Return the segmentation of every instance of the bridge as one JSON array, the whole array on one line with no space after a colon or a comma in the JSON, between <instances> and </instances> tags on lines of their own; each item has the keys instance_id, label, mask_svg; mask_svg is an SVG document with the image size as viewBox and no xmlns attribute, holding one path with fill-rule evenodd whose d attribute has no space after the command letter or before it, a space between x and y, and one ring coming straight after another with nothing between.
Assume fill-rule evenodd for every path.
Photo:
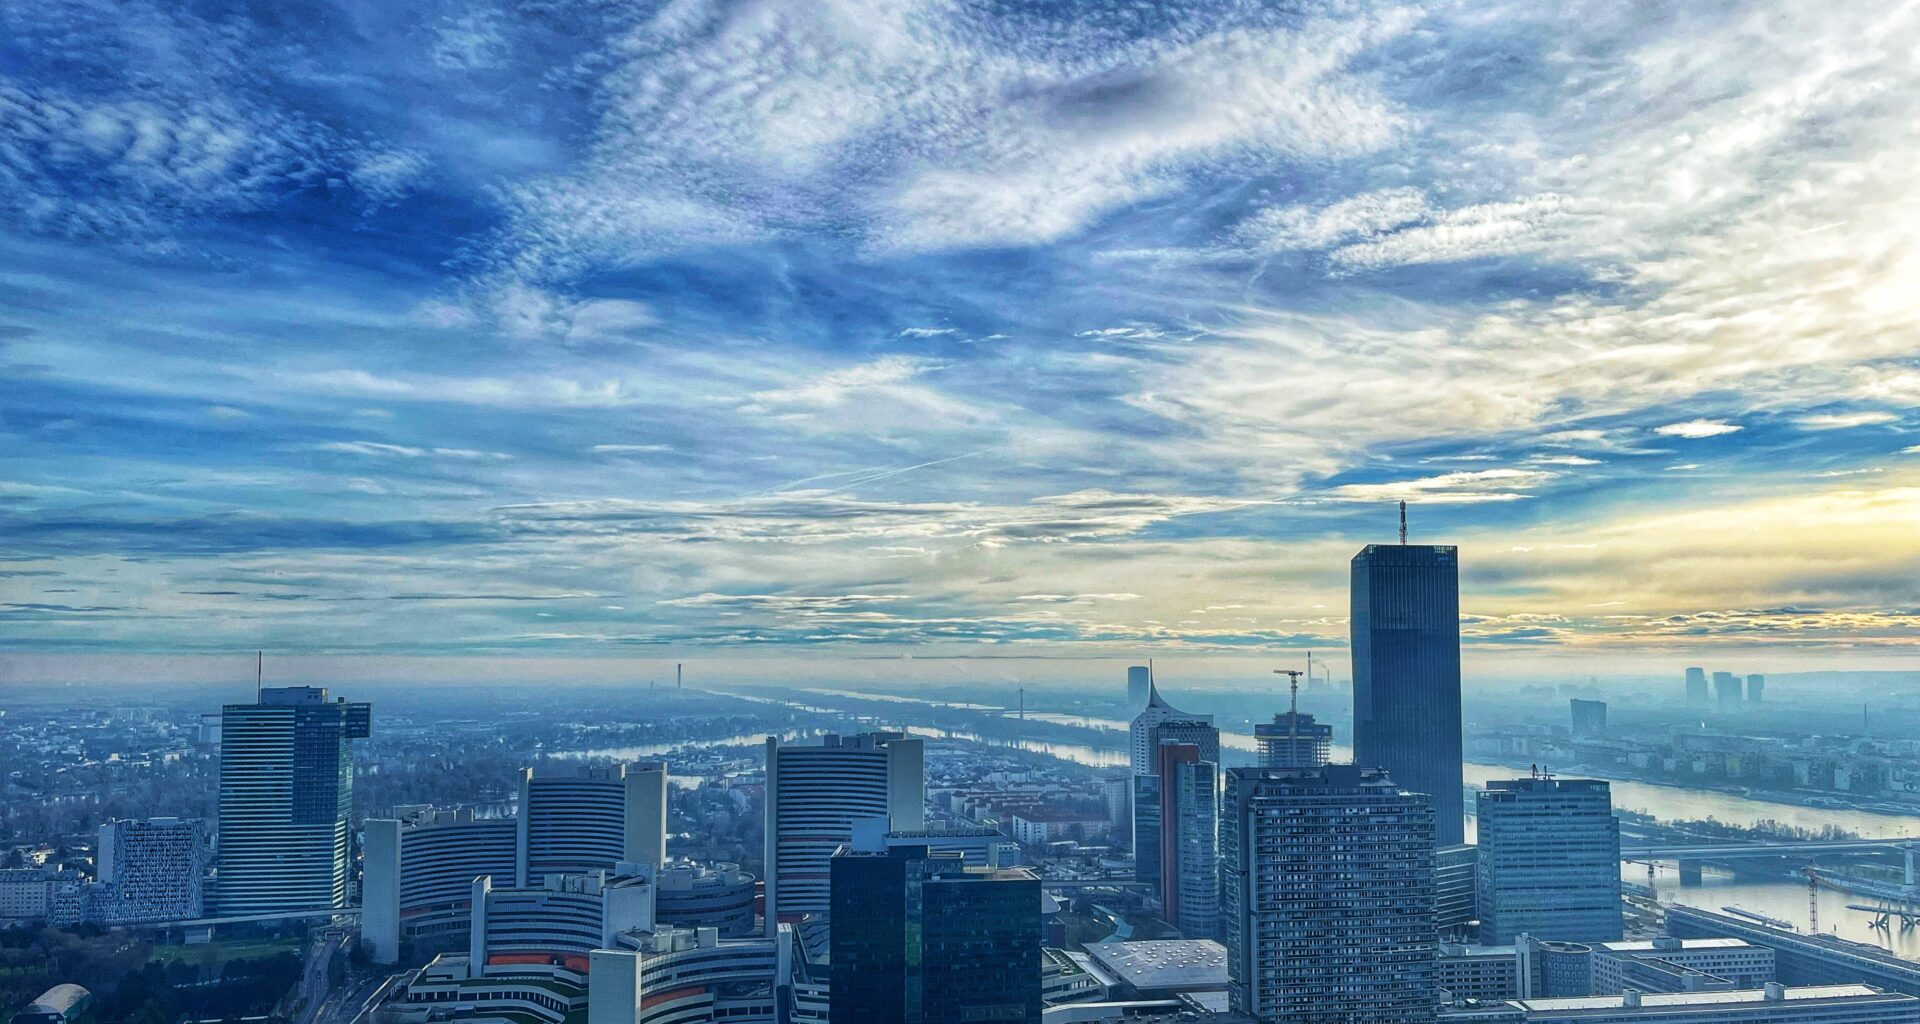
<instances>
[{"instance_id":1,"label":"bridge","mask_svg":"<svg viewBox=\"0 0 1920 1024\"><path fill-rule=\"evenodd\" d=\"M1631 861L1733 859L1830 853L1868 852L1898 850L1920 844L1920 840L1909 838L1871 840L1821 840L1757 843L1713 844L1709 843L1622 845L1621 859Z\"/></svg>"}]
</instances>

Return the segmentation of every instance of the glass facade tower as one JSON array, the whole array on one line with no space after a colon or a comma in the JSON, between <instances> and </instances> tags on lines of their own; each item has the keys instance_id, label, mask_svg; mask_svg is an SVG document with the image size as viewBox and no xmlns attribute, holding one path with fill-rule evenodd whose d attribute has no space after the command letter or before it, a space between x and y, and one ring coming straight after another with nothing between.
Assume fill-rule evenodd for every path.
<instances>
[{"instance_id":1,"label":"glass facade tower","mask_svg":"<svg viewBox=\"0 0 1920 1024\"><path fill-rule=\"evenodd\" d=\"M1457 552L1454 546L1404 545L1367 545L1351 562L1350 621L1352 654L1355 764L1384 768L1399 786L1432 797L1437 845L1448 846L1464 843L1463 765Z\"/></svg>"}]
</instances>

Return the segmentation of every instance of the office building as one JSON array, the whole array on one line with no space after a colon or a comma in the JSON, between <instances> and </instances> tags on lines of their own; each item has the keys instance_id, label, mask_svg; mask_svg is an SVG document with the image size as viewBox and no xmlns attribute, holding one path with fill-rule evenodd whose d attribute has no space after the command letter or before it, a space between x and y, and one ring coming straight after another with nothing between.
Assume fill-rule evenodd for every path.
<instances>
[{"instance_id":1,"label":"office building","mask_svg":"<svg viewBox=\"0 0 1920 1024\"><path fill-rule=\"evenodd\" d=\"M1605 781L1539 777L1491 781L1478 796L1478 857L1476 891L1480 942L1484 945L1508 944L1524 933L1542 939L1582 942L1618 941L1622 935L1619 825L1612 812L1609 785Z\"/></svg>"},{"instance_id":2,"label":"office building","mask_svg":"<svg viewBox=\"0 0 1920 1024\"><path fill-rule=\"evenodd\" d=\"M1219 765L1219 735L1209 715L1194 715L1174 708L1150 688L1147 707L1131 722L1131 765L1133 772L1132 841L1136 880L1153 884L1159 896L1166 895L1159 888L1163 880L1164 846L1168 840L1161 832L1162 804L1168 795L1160 779L1159 748L1165 743L1187 744L1197 748L1197 760Z\"/></svg>"},{"instance_id":3,"label":"office building","mask_svg":"<svg viewBox=\"0 0 1920 1024\"><path fill-rule=\"evenodd\" d=\"M517 819L519 871L514 884L534 888L546 874L584 874L613 868L620 863L641 864L657 870L665 862L667 772L664 762L583 767L569 773L537 774L530 768L521 770Z\"/></svg>"},{"instance_id":4,"label":"office building","mask_svg":"<svg viewBox=\"0 0 1920 1024\"><path fill-rule=\"evenodd\" d=\"M204 823L197 819L151 818L105 822L99 829L95 874L103 890L104 906L88 919L111 925L119 925L196 919L204 916L204 888L210 862L209 837Z\"/></svg>"},{"instance_id":5,"label":"office building","mask_svg":"<svg viewBox=\"0 0 1920 1024\"><path fill-rule=\"evenodd\" d=\"M1603 701L1574 698L1571 702L1571 731L1574 738L1595 739L1604 737L1607 730L1607 704Z\"/></svg>"},{"instance_id":6,"label":"office building","mask_svg":"<svg viewBox=\"0 0 1920 1024\"><path fill-rule=\"evenodd\" d=\"M755 934L756 877L733 863L699 864L687 861L669 863L655 878L656 919L660 922L692 929L713 927L722 938L745 938Z\"/></svg>"},{"instance_id":7,"label":"office building","mask_svg":"<svg viewBox=\"0 0 1920 1024\"><path fill-rule=\"evenodd\" d=\"M1127 705L1129 714L1136 714L1145 709L1148 703L1152 684L1150 666L1130 666L1127 670L1127 684L1128 690Z\"/></svg>"},{"instance_id":8,"label":"office building","mask_svg":"<svg viewBox=\"0 0 1920 1024\"><path fill-rule=\"evenodd\" d=\"M1133 798L1132 845L1135 881L1154 885L1156 892L1162 881L1161 830L1161 816L1162 782L1158 774L1140 774L1133 777Z\"/></svg>"},{"instance_id":9,"label":"office building","mask_svg":"<svg viewBox=\"0 0 1920 1024\"><path fill-rule=\"evenodd\" d=\"M1302 1024L1341 1024L1359 1019L1375 1024L1418 1024L1435 1019L1434 825L1431 799L1402 789L1379 768L1334 764L1315 769L1229 768L1220 838L1230 1009L1260 1019Z\"/></svg>"},{"instance_id":10,"label":"office building","mask_svg":"<svg viewBox=\"0 0 1920 1024\"><path fill-rule=\"evenodd\" d=\"M1443 1004L1470 1000L1493 1001L1518 998L1523 993L1518 970L1520 959L1514 946L1485 946L1461 944L1442 944L1438 949L1435 966L1435 984L1438 995Z\"/></svg>"},{"instance_id":11,"label":"office building","mask_svg":"<svg viewBox=\"0 0 1920 1024\"><path fill-rule=\"evenodd\" d=\"M1829 934L1804 934L1698 908L1674 905L1667 908L1666 927L1669 935L1686 940L1729 937L1774 950L1776 980L1794 986L1820 986L1861 982L1886 990L1920 996L1920 964L1870 944L1855 942Z\"/></svg>"},{"instance_id":12,"label":"office building","mask_svg":"<svg viewBox=\"0 0 1920 1024\"><path fill-rule=\"evenodd\" d=\"M988 826L955 826L932 829L891 830L884 834L883 841L887 848L924 846L935 856L950 852L959 855L967 867L1012 867L1021 865L1022 855L1019 845L1009 840L1006 833ZM857 834L862 823L856 823Z\"/></svg>"},{"instance_id":13,"label":"office building","mask_svg":"<svg viewBox=\"0 0 1920 1024\"><path fill-rule=\"evenodd\" d=\"M1218 935L1220 919L1219 899L1218 812L1218 765L1202 759L1202 751L1196 744L1166 742L1159 746L1160 811L1161 835L1159 862L1161 875L1159 884L1164 920L1190 939L1210 939Z\"/></svg>"},{"instance_id":14,"label":"office building","mask_svg":"<svg viewBox=\"0 0 1920 1024\"><path fill-rule=\"evenodd\" d=\"M828 734L818 745L790 745L769 736L766 745L767 785L765 801L765 930L772 938L779 921L796 922L802 915L825 913L829 907L830 863L834 851L851 840L855 821L885 816L893 829L910 830L924 827L924 742L896 733L872 733L845 737Z\"/></svg>"},{"instance_id":15,"label":"office building","mask_svg":"<svg viewBox=\"0 0 1920 1024\"><path fill-rule=\"evenodd\" d=\"M1351 562L1350 623L1353 665L1354 761L1359 765L1383 768L1398 786L1431 796L1438 846L1464 843L1463 757L1461 728L1458 579L1457 553L1452 545L1367 545Z\"/></svg>"},{"instance_id":16,"label":"office building","mask_svg":"<svg viewBox=\"0 0 1920 1024\"><path fill-rule=\"evenodd\" d=\"M1758 705L1764 702L1765 682L1765 676L1760 674L1749 674L1746 678L1746 700L1749 704Z\"/></svg>"},{"instance_id":17,"label":"office building","mask_svg":"<svg viewBox=\"0 0 1920 1024\"><path fill-rule=\"evenodd\" d=\"M1711 703L1709 683L1706 671L1699 667L1690 667L1685 670L1685 693L1687 706L1693 708L1707 708Z\"/></svg>"},{"instance_id":18,"label":"office building","mask_svg":"<svg viewBox=\"0 0 1920 1024\"><path fill-rule=\"evenodd\" d=\"M1462 843L1458 846L1442 847L1435 851L1435 924L1443 937L1457 942L1477 933L1476 885L1478 847Z\"/></svg>"},{"instance_id":19,"label":"office building","mask_svg":"<svg viewBox=\"0 0 1920 1024\"><path fill-rule=\"evenodd\" d=\"M1188 724L1187 731L1197 726L1212 724L1212 716L1192 714L1174 708L1159 695L1156 687L1149 684L1146 704L1130 723L1130 757L1132 773L1136 775L1153 774L1157 763L1153 751L1158 741L1152 731L1165 723L1177 720ZM1178 730L1168 735L1168 739L1185 739L1189 733ZM1215 732L1213 758L1217 764L1217 731Z\"/></svg>"},{"instance_id":20,"label":"office building","mask_svg":"<svg viewBox=\"0 0 1920 1024\"><path fill-rule=\"evenodd\" d=\"M218 865L216 904L220 917L282 913L348 906L349 899L349 824L353 802L352 741L370 735L370 704L330 701L325 688L289 687L260 689L256 703L225 705L222 715L217 837Z\"/></svg>"},{"instance_id":21,"label":"office building","mask_svg":"<svg viewBox=\"0 0 1920 1024\"><path fill-rule=\"evenodd\" d=\"M414 962L468 947L473 879L483 876L511 880L518 876L518 820L512 817L477 817L470 808L439 809L414 807L404 818L368 819L364 824L361 936L370 961L383 964Z\"/></svg>"},{"instance_id":22,"label":"office building","mask_svg":"<svg viewBox=\"0 0 1920 1024\"><path fill-rule=\"evenodd\" d=\"M1772 949L1735 938L1709 938L1681 939L1663 936L1650 940L1625 941L1594 944L1591 965L1591 995L1617 995L1630 987L1645 991L1657 991L1649 985L1659 976L1635 969L1646 965L1676 967L1682 986L1691 979L1683 972L1694 972L1724 982L1720 987L1732 989L1755 989L1775 980L1775 955Z\"/></svg>"},{"instance_id":23,"label":"office building","mask_svg":"<svg viewBox=\"0 0 1920 1024\"><path fill-rule=\"evenodd\" d=\"M1717 706L1722 711L1738 711L1743 704L1743 690L1740 678L1731 672L1715 671L1713 675L1714 693Z\"/></svg>"},{"instance_id":24,"label":"office building","mask_svg":"<svg viewBox=\"0 0 1920 1024\"><path fill-rule=\"evenodd\" d=\"M934 856L924 847L848 847L831 857L830 1017L831 1024L871 1024L882 1021L921 1024L1037 1024L1041 1021L1041 893L1038 878L1026 869L969 869L954 855Z\"/></svg>"},{"instance_id":25,"label":"office building","mask_svg":"<svg viewBox=\"0 0 1920 1024\"><path fill-rule=\"evenodd\" d=\"M783 929L775 938L726 939L714 929L659 926L653 931L621 937L616 948L595 950L590 955L592 985L587 997L586 1024L774 1024L786 1020L780 1007L792 1001L784 971L792 935Z\"/></svg>"},{"instance_id":26,"label":"office building","mask_svg":"<svg viewBox=\"0 0 1920 1024\"><path fill-rule=\"evenodd\" d=\"M1333 731L1331 724L1318 723L1312 714L1291 711L1274 716L1272 723L1257 723L1254 728L1260 766L1279 768L1311 768L1329 763Z\"/></svg>"},{"instance_id":27,"label":"office building","mask_svg":"<svg viewBox=\"0 0 1920 1024\"><path fill-rule=\"evenodd\" d=\"M1772 983L1761 989L1667 993L1628 992L1620 995L1512 1000L1506 1003L1516 1016L1467 1018L1442 1015L1442 1021L1511 1022L1530 1024L1920 1024L1920 999L1901 993L1888 993L1858 983L1828 986L1791 988Z\"/></svg>"}]
</instances>

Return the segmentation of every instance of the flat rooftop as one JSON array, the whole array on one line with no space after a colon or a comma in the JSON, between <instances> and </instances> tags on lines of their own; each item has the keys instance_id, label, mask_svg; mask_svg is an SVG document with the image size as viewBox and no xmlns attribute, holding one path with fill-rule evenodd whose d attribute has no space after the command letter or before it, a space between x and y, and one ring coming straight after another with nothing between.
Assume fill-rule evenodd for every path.
<instances>
[{"instance_id":1,"label":"flat rooftop","mask_svg":"<svg viewBox=\"0 0 1920 1024\"><path fill-rule=\"evenodd\" d=\"M1164 940L1111 941L1088 945L1087 952L1094 961L1122 981L1141 991L1181 991L1223 989L1227 983L1226 951L1220 943L1210 940L1168 939Z\"/></svg>"},{"instance_id":2,"label":"flat rooftop","mask_svg":"<svg viewBox=\"0 0 1920 1024\"><path fill-rule=\"evenodd\" d=\"M1763 1003L1767 1001L1765 989L1737 990L1642 994L1642 1007L1722 1006ZM1783 997L1786 1002L1857 998L1915 999L1915 997L1881 991L1863 984L1791 987L1784 990ZM1516 1000L1511 1002L1530 1011L1618 1010L1623 1004L1622 996L1597 996L1593 997Z\"/></svg>"}]
</instances>

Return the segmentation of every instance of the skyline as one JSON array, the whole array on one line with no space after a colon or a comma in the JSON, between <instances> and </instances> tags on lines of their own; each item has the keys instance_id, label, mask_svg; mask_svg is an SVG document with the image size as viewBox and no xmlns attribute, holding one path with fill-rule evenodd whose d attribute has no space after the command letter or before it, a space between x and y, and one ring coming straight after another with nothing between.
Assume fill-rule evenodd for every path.
<instances>
[{"instance_id":1,"label":"skyline","mask_svg":"<svg viewBox=\"0 0 1920 1024\"><path fill-rule=\"evenodd\" d=\"M1394 502L1409 500L1412 542L1458 545L1467 679L1556 675L1909 668L1920 645L1920 415L1920 130L1902 101L1920 86L1920 14L1791 2L1623 10L1609 4L1323 4L1259 12L1205 0L1141 10L943 3L673 4L661 7L303 4L293 11L73 0L16 14L0 56L0 554L1 678L71 677L153 656L337 656L336 668L509 656L528 676L590 658L742 665L805 660L805 674L891 672L906 659L1087 659L1087 679L1132 659L1201 666L1345 653L1347 559L1395 536Z\"/></svg>"}]
</instances>

